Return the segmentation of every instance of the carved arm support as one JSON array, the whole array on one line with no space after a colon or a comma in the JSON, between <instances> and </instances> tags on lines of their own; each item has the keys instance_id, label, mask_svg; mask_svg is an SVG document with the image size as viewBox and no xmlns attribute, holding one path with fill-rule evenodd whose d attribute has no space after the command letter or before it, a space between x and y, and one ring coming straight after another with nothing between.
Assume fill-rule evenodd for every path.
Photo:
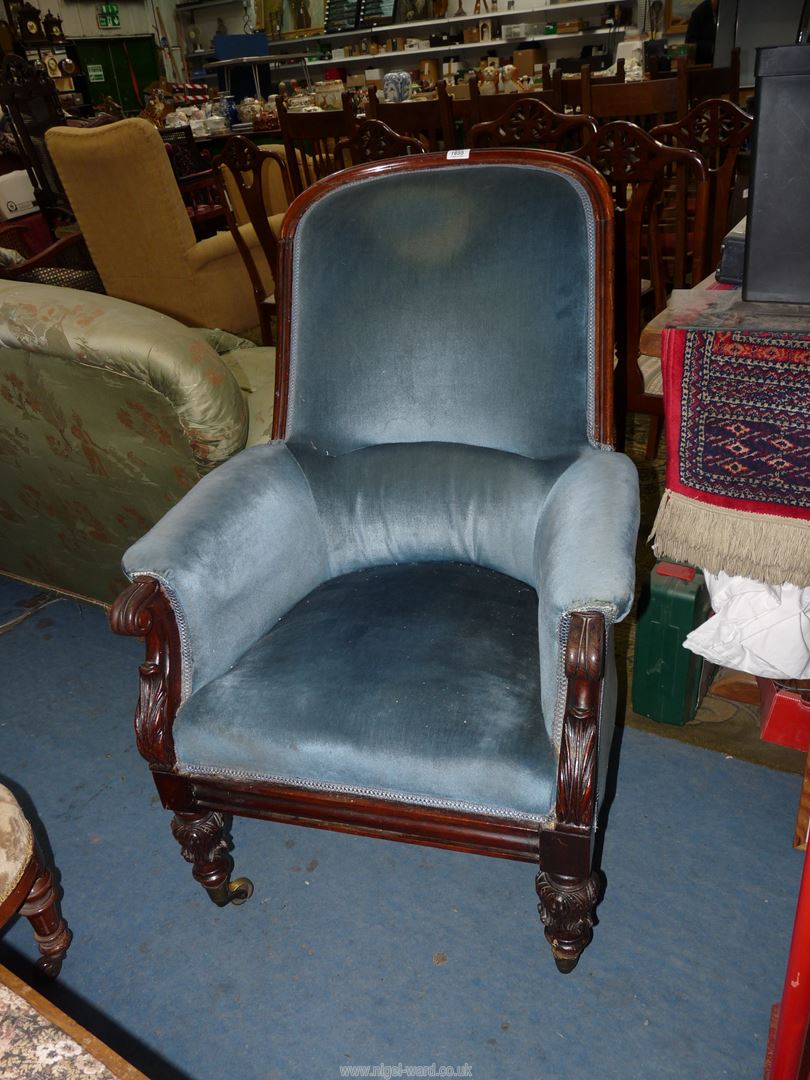
<instances>
[{"instance_id":1,"label":"carved arm support","mask_svg":"<svg viewBox=\"0 0 810 1080\"><path fill-rule=\"evenodd\" d=\"M140 682L139 696L135 714L135 727L138 750L154 770L172 771L176 762L172 732L173 720L180 701L180 639L173 611L158 582L153 579L137 580L125 589L114 602L109 616L110 626L115 633L145 638L146 658L139 668Z\"/></svg>"},{"instance_id":2,"label":"carved arm support","mask_svg":"<svg viewBox=\"0 0 810 1080\"><path fill-rule=\"evenodd\" d=\"M599 612L575 612L571 618L565 657L567 690L559 757L554 828L541 833L541 863L554 873L579 878L590 875L590 858L595 825L598 765L600 710L605 663L605 618Z\"/></svg>"}]
</instances>

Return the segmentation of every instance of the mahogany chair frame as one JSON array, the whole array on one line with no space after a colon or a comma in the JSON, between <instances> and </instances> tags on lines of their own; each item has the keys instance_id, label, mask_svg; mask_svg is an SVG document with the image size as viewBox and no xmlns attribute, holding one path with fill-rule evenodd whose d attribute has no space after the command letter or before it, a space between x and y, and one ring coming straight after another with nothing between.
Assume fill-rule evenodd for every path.
<instances>
[{"instance_id":1,"label":"mahogany chair frame","mask_svg":"<svg viewBox=\"0 0 810 1080\"><path fill-rule=\"evenodd\" d=\"M684 212L676 223L677 259L691 270L690 282L694 285L704 277L704 246L695 239L706 235L709 189L708 171L700 155L691 150L664 146L636 125L623 120L604 125L574 156L590 162L606 179L613 194L616 216L616 367L615 371L616 445L624 447L627 411L642 412L652 417L647 456L657 446L663 414L663 397L645 392L643 375L638 363L640 338L644 323L666 307L667 283L663 272L662 215L665 188L674 184L682 190L681 175L688 174L694 186L694 218L689 223ZM642 315L642 268L646 260L649 270L654 310ZM693 237L691 259L688 250L690 223Z\"/></svg>"},{"instance_id":2,"label":"mahogany chair frame","mask_svg":"<svg viewBox=\"0 0 810 1080\"><path fill-rule=\"evenodd\" d=\"M135 715L137 749L149 764L164 807L174 811L172 830L196 879L218 905L244 902L253 890L248 879L230 880L233 865L224 834L224 814L242 815L540 864L536 880L540 915L559 970L570 971L592 936L594 910L600 891L600 875L591 868L597 813L597 770L602 681L605 668L605 621L602 612L583 611L572 614L563 666L567 687L557 779L555 813L545 823L457 810L419 807L404 801L367 797L264 781L243 781L178 771L172 731L180 700L180 631L168 598L158 581L138 579L115 600L109 618L114 632L145 638L146 658L140 669L140 693ZM285 437L289 389L293 236L303 214L314 201L344 185L387 172L457 167L443 153L353 167L332 175L297 199L286 216L280 240L279 323L273 439ZM541 161L578 179L594 212L595 265L610 268L613 264L612 208L606 183L587 163L545 151L471 151L468 161L513 164ZM610 271L598 275L595 298L594 437L596 443L611 444L613 400L612 359L613 280Z\"/></svg>"},{"instance_id":3,"label":"mahogany chair frame","mask_svg":"<svg viewBox=\"0 0 810 1080\"><path fill-rule=\"evenodd\" d=\"M593 79L588 68L582 68L581 87L581 112L594 116L601 123L614 120L646 121L641 126L653 126L670 118L679 119L686 115L688 108L688 92L685 68L681 67L671 78L636 82L611 83L604 79Z\"/></svg>"},{"instance_id":4,"label":"mahogany chair frame","mask_svg":"<svg viewBox=\"0 0 810 1080\"><path fill-rule=\"evenodd\" d=\"M706 267L718 266L722 241L729 227L735 223L728 220L732 191L734 187L739 153L750 139L753 129L753 118L731 101L715 98L704 101L693 107L685 117L671 124L658 125L649 133L659 141L698 152L707 164L710 182L710 214L707 235L707 256Z\"/></svg>"},{"instance_id":5,"label":"mahogany chair frame","mask_svg":"<svg viewBox=\"0 0 810 1080\"><path fill-rule=\"evenodd\" d=\"M393 158L426 153L422 140L412 137L399 135L381 121L369 119L357 123L356 129L352 135L337 142L335 150L336 159L345 161L347 157L349 165L356 165Z\"/></svg>"},{"instance_id":6,"label":"mahogany chair frame","mask_svg":"<svg viewBox=\"0 0 810 1080\"><path fill-rule=\"evenodd\" d=\"M36 967L46 978L55 978L58 974L72 939L72 934L60 912L58 897L51 872L48 868L38 843L34 840L32 853L16 885L0 905L0 928L18 914L27 918L32 927L40 955Z\"/></svg>"},{"instance_id":7,"label":"mahogany chair frame","mask_svg":"<svg viewBox=\"0 0 810 1080\"><path fill-rule=\"evenodd\" d=\"M238 225L223 174L225 169L229 170L241 198L250 223L266 258L275 282L277 282L279 267L278 242L269 221L268 209L264 200L264 170L273 168L281 170L285 191L289 194L290 184L285 156L265 147L260 148L247 137L235 135L228 138L221 153L214 161L214 175L225 211L229 229L246 268L257 305L262 344L271 346L274 342L273 326L276 314L275 295L268 295L252 253Z\"/></svg>"},{"instance_id":8,"label":"mahogany chair frame","mask_svg":"<svg viewBox=\"0 0 810 1080\"><path fill-rule=\"evenodd\" d=\"M598 86L606 85L625 84L625 59L618 59L616 66L616 74L611 76L598 74L594 76L591 71L590 65L581 65L579 76L566 78L560 69L556 67L552 77L548 75L548 65L544 65L543 76L543 82L544 88L553 88L557 98L557 103L554 107L559 111L570 109L575 111L578 109L587 114L591 111L584 106L582 89L583 79L586 75Z\"/></svg>"},{"instance_id":9,"label":"mahogany chair frame","mask_svg":"<svg viewBox=\"0 0 810 1080\"><path fill-rule=\"evenodd\" d=\"M559 151L566 151L584 144L598 129L598 124L592 117L579 114L556 112L542 101L530 95L512 95L514 99L496 121L473 125L468 134L468 146L478 148L504 146L535 148Z\"/></svg>"},{"instance_id":10,"label":"mahogany chair frame","mask_svg":"<svg viewBox=\"0 0 810 1080\"><path fill-rule=\"evenodd\" d=\"M467 138L469 138L469 132L474 126L499 120L509 106L517 100L534 100L542 102L555 112L561 113L562 109L557 90L551 86L547 89L539 89L510 94L482 95L480 91L477 77L473 75L469 79L470 99L469 121L466 126Z\"/></svg>"},{"instance_id":11,"label":"mahogany chair frame","mask_svg":"<svg viewBox=\"0 0 810 1080\"><path fill-rule=\"evenodd\" d=\"M319 112L301 112L288 110L284 99L278 99L277 110L285 152L291 191L294 196L299 195L314 182L342 168L342 161L335 156L335 146L340 139L350 137L355 129L354 113L350 101L350 95L343 94L343 110L327 110Z\"/></svg>"},{"instance_id":12,"label":"mahogany chair frame","mask_svg":"<svg viewBox=\"0 0 810 1080\"><path fill-rule=\"evenodd\" d=\"M682 65L686 68L689 107L691 108L706 100L726 97L735 105L739 104L740 86L740 48L736 47L731 50L730 62L728 66L718 67L711 65L689 65L686 58L680 57L676 59L676 69ZM655 57L650 66L650 79L671 77L672 71L660 71Z\"/></svg>"},{"instance_id":13,"label":"mahogany chair frame","mask_svg":"<svg viewBox=\"0 0 810 1080\"><path fill-rule=\"evenodd\" d=\"M424 100L418 97L412 100L395 103L380 101L375 86L369 87L368 114L369 118L381 121L398 134L421 140L430 151L456 149L457 143L452 98L447 92L446 81L442 80L437 84L437 97Z\"/></svg>"}]
</instances>

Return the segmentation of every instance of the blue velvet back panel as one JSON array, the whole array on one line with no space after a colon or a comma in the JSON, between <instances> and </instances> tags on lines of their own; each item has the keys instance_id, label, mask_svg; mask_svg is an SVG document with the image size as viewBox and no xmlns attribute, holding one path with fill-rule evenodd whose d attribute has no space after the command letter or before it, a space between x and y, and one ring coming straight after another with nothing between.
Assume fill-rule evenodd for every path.
<instances>
[{"instance_id":1,"label":"blue velvet back panel","mask_svg":"<svg viewBox=\"0 0 810 1080\"><path fill-rule=\"evenodd\" d=\"M543 167L495 165L465 165L396 174L348 185L319 198L305 213L295 233L288 442L331 455L382 443L443 442L482 446L540 459L575 453L588 438L594 266L592 214L577 182Z\"/></svg>"}]
</instances>

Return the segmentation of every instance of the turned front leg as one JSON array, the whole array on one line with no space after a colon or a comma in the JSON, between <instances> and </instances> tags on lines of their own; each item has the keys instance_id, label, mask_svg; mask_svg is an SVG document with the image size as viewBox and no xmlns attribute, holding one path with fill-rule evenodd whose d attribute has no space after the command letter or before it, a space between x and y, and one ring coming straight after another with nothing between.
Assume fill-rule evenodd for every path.
<instances>
[{"instance_id":1,"label":"turned front leg","mask_svg":"<svg viewBox=\"0 0 810 1080\"><path fill-rule=\"evenodd\" d=\"M213 811L178 812L174 816L171 827L173 835L180 845L183 858L192 865L192 876L204 887L212 901L219 906L244 903L253 894L253 884L246 878L240 878L231 883L230 878L233 865L224 834L224 819L221 813Z\"/></svg>"},{"instance_id":2,"label":"turned front leg","mask_svg":"<svg viewBox=\"0 0 810 1080\"><path fill-rule=\"evenodd\" d=\"M59 973L64 958L71 941L72 935L59 911L58 899L51 873L46 867L40 851L36 847L33 856L36 866L36 877L25 901L19 911L31 924L41 957L37 964L38 969L51 978L55 978Z\"/></svg>"}]
</instances>

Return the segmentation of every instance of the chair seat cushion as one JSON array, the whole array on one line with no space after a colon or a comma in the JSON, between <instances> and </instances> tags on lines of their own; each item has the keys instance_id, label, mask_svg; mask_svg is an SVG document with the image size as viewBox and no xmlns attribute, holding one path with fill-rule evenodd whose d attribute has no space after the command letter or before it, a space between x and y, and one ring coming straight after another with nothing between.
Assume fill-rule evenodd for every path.
<instances>
[{"instance_id":1,"label":"chair seat cushion","mask_svg":"<svg viewBox=\"0 0 810 1080\"><path fill-rule=\"evenodd\" d=\"M31 828L28 821L13 795L8 789L0 785L0 904L9 896L19 881L33 854L33 840Z\"/></svg>"},{"instance_id":2,"label":"chair seat cushion","mask_svg":"<svg viewBox=\"0 0 810 1080\"><path fill-rule=\"evenodd\" d=\"M310 593L228 671L193 694L180 709L173 729L180 770L301 784L326 790L365 793L423 804L464 808L515 817L546 818L550 809L557 766L541 714L538 655L537 598L535 590L508 576L471 565L437 562L373 567L334 578Z\"/></svg>"}]
</instances>

